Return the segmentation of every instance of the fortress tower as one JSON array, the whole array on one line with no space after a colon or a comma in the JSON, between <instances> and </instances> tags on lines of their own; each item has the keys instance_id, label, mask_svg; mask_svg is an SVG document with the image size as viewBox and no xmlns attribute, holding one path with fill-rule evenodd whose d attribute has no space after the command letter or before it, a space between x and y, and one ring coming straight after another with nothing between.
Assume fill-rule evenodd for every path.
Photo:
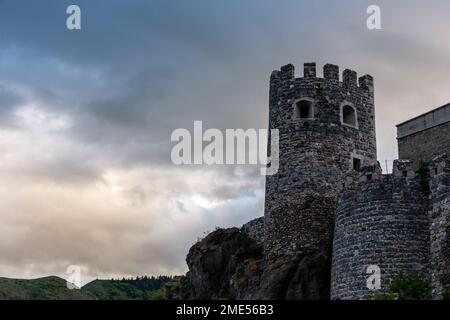
<instances>
[{"instance_id":1,"label":"fortress tower","mask_svg":"<svg viewBox=\"0 0 450 320\"><path fill-rule=\"evenodd\" d=\"M270 81L269 129L279 129L279 150L280 158L278 174L266 177L265 220L265 243L266 257L269 262L282 255L293 255L302 250L326 250L331 253L334 219L338 194L343 185L345 175L349 172L376 161L376 149L373 78L369 75L360 76L358 83L356 71L345 69L340 82L338 66L329 64L324 66L323 78L316 77L316 63L304 63L304 76L296 79L293 65L289 64L272 73Z\"/></svg>"},{"instance_id":2,"label":"fortress tower","mask_svg":"<svg viewBox=\"0 0 450 320\"><path fill-rule=\"evenodd\" d=\"M379 164L362 168L358 173L347 176L345 189L340 195L337 208L334 235L331 280L331 299L367 299L374 294L387 292L393 280L400 275L409 275L420 276L423 280L428 280L428 272L430 268L428 208L428 187L425 175L421 176L417 174L410 160L395 160L393 166L393 174L383 175ZM371 271L367 271L375 266L380 272L380 288L376 291L370 290L367 286L367 280Z\"/></svg>"}]
</instances>

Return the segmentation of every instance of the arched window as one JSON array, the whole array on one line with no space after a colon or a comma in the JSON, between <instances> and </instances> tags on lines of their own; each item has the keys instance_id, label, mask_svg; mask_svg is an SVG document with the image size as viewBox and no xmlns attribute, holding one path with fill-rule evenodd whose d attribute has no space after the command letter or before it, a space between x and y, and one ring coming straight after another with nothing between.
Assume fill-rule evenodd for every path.
<instances>
[{"instance_id":1,"label":"arched window","mask_svg":"<svg viewBox=\"0 0 450 320\"><path fill-rule=\"evenodd\" d=\"M314 118L313 105L312 101L303 99L301 100L296 102L295 105L295 118L302 119L312 119Z\"/></svg>"},{"instance_id":2,"label":"arched window","mask_svg":"<svg viewBox=\"0 0 450 320\"><path fill-rule=\"evenodd\" d=\"M348 104L346 104L341 107L341 122L346 125L357 128L358 126L357 119L357 115L356 111L354 107Z\"/></svg>"}]
</instances>

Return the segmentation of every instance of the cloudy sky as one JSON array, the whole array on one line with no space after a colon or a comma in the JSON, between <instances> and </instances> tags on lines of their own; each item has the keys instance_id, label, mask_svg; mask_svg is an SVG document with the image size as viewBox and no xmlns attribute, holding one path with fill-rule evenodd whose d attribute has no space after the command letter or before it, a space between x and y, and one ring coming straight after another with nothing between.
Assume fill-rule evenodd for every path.
<instances>
[{"instance_id":1,"label":"cloudy sky","mask_svg":"<svg viewBox=\"0 0 450 320\"><path fill-rule=\"evenodd\" d=\"M374 76L379 161L396 158L395 124L450 101L450 2L444 1L379 1L195 0L181 1L47 0L43 1L0 0L0 277L35 277L53 274L63 275L68 265L81 265L86 279L148 274L178 274L186 271L184 259L189 247L208 230L241 224L263 214L264 180L255 166L174 166L170 160L171 132L177 128L192 129L194 120L202 120L207 128L267 128L268 80L271 71L292 62L301 76L303 62L317 61L319 73L324 63L332 63ZM74 2L82 9L82 31L68 31L66 27L66 7ZM366 9L371 3L381 6L382 30L368 30Z\"/></svg>"}]
</instances>

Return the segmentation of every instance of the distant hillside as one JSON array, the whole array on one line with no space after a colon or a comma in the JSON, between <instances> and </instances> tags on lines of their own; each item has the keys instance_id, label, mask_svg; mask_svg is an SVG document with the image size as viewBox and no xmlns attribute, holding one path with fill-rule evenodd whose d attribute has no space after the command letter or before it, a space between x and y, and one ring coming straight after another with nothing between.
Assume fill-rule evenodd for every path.
<instances>
[{"instance_id":1,"label":"distant hillside","mask_svg":"<svg viewBox=\"0 0 450 320\"><path fill-rule=\"evenodd\" d=\"M29 280L0 278L0 300L107 300L162 299L161 289L170 278L166 277L151 278L145 277L135 279L111 280L95 280L78 290L71 290L67 288L65 280L55 276Z\"/></svg>"}]
</instances>

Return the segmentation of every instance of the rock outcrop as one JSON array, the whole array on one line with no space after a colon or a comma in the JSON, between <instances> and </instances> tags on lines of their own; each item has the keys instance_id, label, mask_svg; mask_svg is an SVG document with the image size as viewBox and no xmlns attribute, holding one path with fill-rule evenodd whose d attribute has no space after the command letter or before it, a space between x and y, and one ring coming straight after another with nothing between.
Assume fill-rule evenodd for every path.
<instances>
[{"instance_id":1,"label":"rock outcrop","mask_svg":"<svg viewBox=\"0 0 450 320\"><path fill-rule=\"evenodd\" d=\"M287 256L281 257L274 262L265 266L264 271L257 294L254 298L259 299L292 300L328 300L330 296L330 279L331 259L330 254L323 252L306 252L299 253L294 256Z\"/></svg>"},{"instance_id":2,"label":"rock outcrop","mask_svg":"<svg viewBox=\"0 0 450 320\"><path fill-rule=\"evenodd\" d=\"M185 277L175 279L176 284L172 283L167 288L167 298L172 299L248 299L252 298L258 284L262 271L261 267L263 259L261 245L236 228L219 229L211 233L191 247L186 259L189 269Z\"/></svg>"},{"instance_id":3,"label":"rock outcrop","mask_svg":"<svg viewBox=\"0 0 450 320\"><path fill-rule=\"evenodd\" d=\"M270 264L270 269L266 268L262 246L257 240L251 238L245 231L245 225L241 232L239 228L219 229L211 233L192 247L186 259L189 269L185 276L175 278L166 288L166 298L171 299L309 299L329 299L330 256L322 252L307 252L283 258L274 264ZM252 226L258 225L257 221L253 221Z\"/></svg>"}]
</instances>

